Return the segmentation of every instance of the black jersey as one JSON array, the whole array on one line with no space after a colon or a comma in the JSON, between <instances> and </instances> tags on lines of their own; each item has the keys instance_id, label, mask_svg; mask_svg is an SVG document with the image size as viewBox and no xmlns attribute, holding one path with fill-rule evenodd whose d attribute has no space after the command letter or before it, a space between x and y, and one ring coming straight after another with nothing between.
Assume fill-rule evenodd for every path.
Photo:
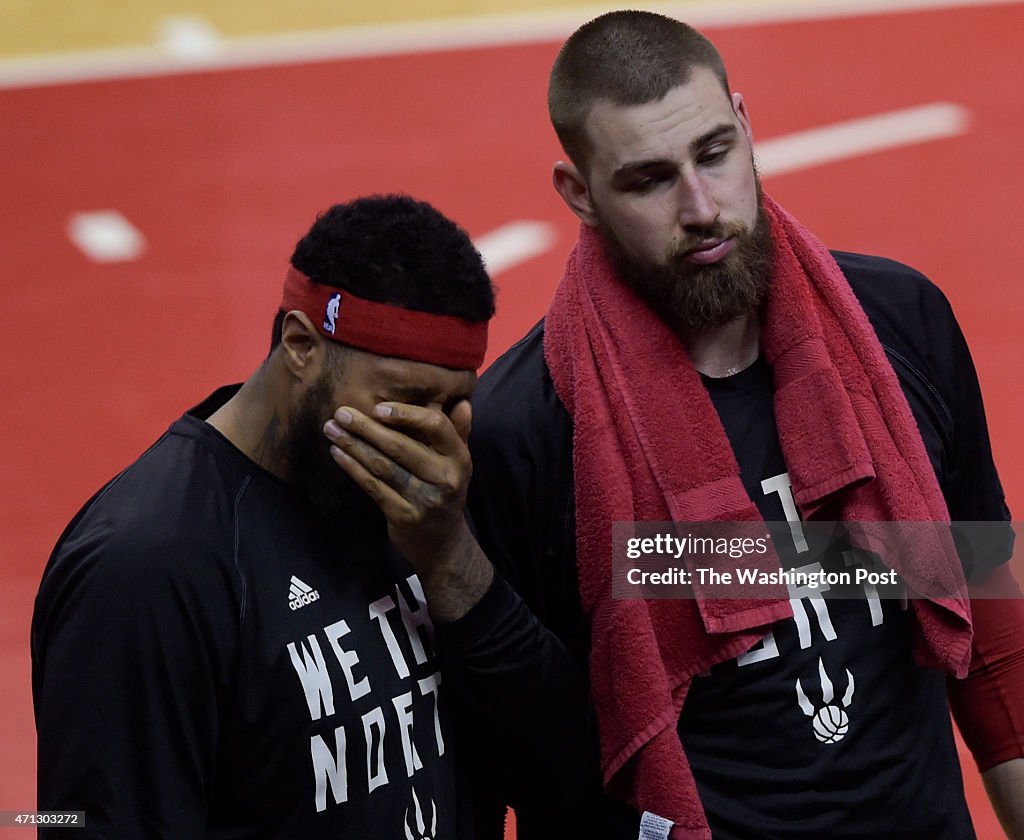
<instances>
[{"instance_id":1,"label":"black jersey","mask_svg":"<svg viewBox=\"0 0 1024 840\"><path fill-rule=\"evenodd\" d=\"M794 617L777 623L759 643L738 658L716 665L693 681L682 711L678 730L715 840L781 837L806 840L875 837L929 840L972 840L975 836L967 808L942 673L915 666L912 622L906 600L879 597L873 588L864 589L862 599L830 598L824 588L799 587L790 593ZM735 454L746 491L766 520L792 520L798 535L802 529L775 426L771 371L761 358L746 370L722 380L702 377ZM798 571L843 571L856 556L835 551L808 559L806 543L779 530L775 544L786 567Z\"/></svg>"},{"instance_id":2,"label":"black jersey","mask_svg":"<svg viewBox=\"0 0 1024 840\"><path fill-rule=\"evenodd\" d=\"M481 544L502 575L481 603L461 621L439 629L458 672L466 721L475 717L505 758L491 774L517 811L518 835L526 840L552 837L636 838L639 815L602 792L596 726L589 700L589 629L581 608L575 566L575 511L571 419L554 390L543 356L543 323L539 325L486 371L474 397L474 424L471 439L475 470L469 505ZM947 301L935 286L914 270L882 258L836 253L835 258L872 323L909 403L953 520L1009 520L993 462L979 387L968 349ZM771 785L770 771L759 778L768 785L748 795L788 797L795 786L803 786L807 796L790 798L809 819L803 834L774 826L775 835L748 830L749 813L739 816L739 825L726 826L729 805L745 792L733 790L729 800L712 805L715 769L698 754L694 777L701 777L723 836L816 836L829 836L829 807L848 817L847 836L869 833L890 813L928 808L926 788L935 772L944 797L947 784L958 787L955 752L948 748L948 724L920 755L944 764L941 770L906 761L887 777L899 788L888 792L861 779L814 777L827 766L807 760L807 772L781 787ZM866 698L854 690L849 707L841 705L849 692L845 666L799 671L803 699L797 693L797 674L785 703L807 728L790 727L789 735L813 736L804 708L815 717L824 705L825 682L831 685L835 704L850 717ZM769 477L772 444L759 439L760 453L745 453L747 485L785 475L781 467ZM880 640L885 656L901 654L889 642L903 644L910 634L895 615ZM935 720L942 703L942 676L928 675L932 683L914 687L930 700L927 720ZM945 813L954 819L951 838L971 835L963 827L962 792L956 791ZM767 737L777 724L752 712L743 735ZM698 711L701 700L720 707L730 702L727 691L715 695L711 684L703 698L699 690L688 713ZM973 559L965 570L971 578L985 573L984 564L1005 562L1005 555ZM880 734L913 718L905 709L878 725ZM821 629L811 604L808 626L821 642ZM799 648L799 626L779 629ZM690 737L699 740L701 723L689 716ZM836 804L830 791L845 788L852 794ZM881 763L900 759L892 750L880 756ZM861 706L878 714L885 702ZM854 738L835 745L843 751L855 743ZM901 768L915 775L913 780L899 778ZM918 824L922 831L935 822L924 819ZM691 739L698 753L712 753ZM859 812L856 796L867 796ZM776 519L778 509L763 512Z\"/></svg>"},{"instance_id":3,"label":"black jersey","mask_svg":"<svg viewBox=\"0 0 1024 840\"><path fill-rule=\"evenodd\" d=\"M296 490L260 468L203 420L231 395L226 389L176 423L144 455L101 490L76 517L58 542L42 579L32 626L33 688L39 743L38 808L85 811L84 837L133 838L426 838L459 836L453 738L422 588L410 567L391 550L383 528L337 529L318 516Z\"/></svg>"}]
</instances>

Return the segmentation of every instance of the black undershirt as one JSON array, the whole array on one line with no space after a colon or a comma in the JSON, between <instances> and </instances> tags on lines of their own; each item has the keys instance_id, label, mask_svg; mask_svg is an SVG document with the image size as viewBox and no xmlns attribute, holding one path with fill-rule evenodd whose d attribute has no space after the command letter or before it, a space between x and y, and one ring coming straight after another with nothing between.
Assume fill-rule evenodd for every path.
<instances>
[{"instance_id":1,"label":"black undershirt","mask_svg":"<svg viewBox=\"0 0 1024 840\"><path fill-rule=\"evenodd\" d=\"M801 597L793 603L797 618L779 622L765 639L741 658L720 664L694 681L680 718L680 733L715 840L748 840L752 838L918 838L964 840L975 837L966 806L945 695L944 675L913 665L911 615L898 600L837 600ZM786 520L782 499L788 479L775 425L771 371L763 358L732 378L703 379L736 455L744 486L765 520ZM794 550L792 564L804 562Z\"/></svg>"}]
</instances>

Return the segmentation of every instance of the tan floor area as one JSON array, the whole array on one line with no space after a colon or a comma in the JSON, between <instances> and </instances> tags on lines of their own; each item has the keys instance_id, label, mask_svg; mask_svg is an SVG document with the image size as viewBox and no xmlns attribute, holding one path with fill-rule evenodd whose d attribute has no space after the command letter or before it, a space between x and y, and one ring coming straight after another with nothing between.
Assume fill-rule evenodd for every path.
<instances>
[{"instance_id":1,"label":"tan floor area","mask_svg":"<svg viewBox=\"0 0 1024 840\"><path fill-rule=\"evenodd\" d=\"M571 7L594 7L593 0L444 0L407 0L400 2L368 2L364 0L212 0L200 3L195 0L4 0L0 5L0 56L8 57L147 45L158 43L165 20L177 18L198 18L223 37L231 38L295 31L470 16L503 12L522 12Z\"/></svg>"},{"instance_id":2,"label":"tan floor area","mask_svg":"<svg viewBox=\"0 0 1024 840\"><path fill-rule=\"evenodd\" d=\"M210 29L217 37L229 39L351 27L471 18L490 15L527 15L577 9L582 20L613 8L640 7L677 15L699 23L771 18L778 16L847 12L861 5L877 11L877 0L649 0L640 4L621 0L171 0L169 0L0 0L0 59L153 46L165 39L168 21L190 19ZM915 7L930 0L894 0L892 5ZM1014 0L989 0L1001 4ZM965 0L973 4L985 0Z\"/></svg>"}]
</instances>

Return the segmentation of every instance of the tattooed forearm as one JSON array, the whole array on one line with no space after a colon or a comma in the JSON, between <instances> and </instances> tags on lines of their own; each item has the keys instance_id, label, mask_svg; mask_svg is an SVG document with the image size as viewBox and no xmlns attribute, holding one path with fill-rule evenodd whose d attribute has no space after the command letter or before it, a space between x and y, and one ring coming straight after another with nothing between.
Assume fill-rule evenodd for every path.
<instances>
[{"instance_id":1,"label":"tattooed forearm","mask_svg":"<svg viewBox=\"0 0 1024 840\"><path fill-rule=\"evenodd\" d=\"M443 561L420 573L429 611L435 620L442 623L452 622L460 618L480 600L490 587L494 573L493 567L467 528L457 548Z\"/></svg>"}]
</instances>

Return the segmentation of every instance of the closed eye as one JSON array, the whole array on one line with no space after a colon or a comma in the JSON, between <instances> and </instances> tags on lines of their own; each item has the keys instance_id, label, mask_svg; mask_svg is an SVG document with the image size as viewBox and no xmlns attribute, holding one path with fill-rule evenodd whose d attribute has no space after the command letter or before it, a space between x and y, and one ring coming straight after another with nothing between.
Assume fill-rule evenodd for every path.
<instances>
[{"instance_id":1,"label":"closed eye","mask_svg":"<svg viewBox=\"0 0 1024 840\"><path fill-rule=\"evenodd\" d=\"M714 165L725 160L729 153L733 148L732 144L720 144L715 145L704 151L698 157L696 162L700 165Z\"/></svg>"},{"instance_id":2,"label":"closed eye","mask_svg":"<svg viewBox=\"0 0 1024 840\"><path fill-rule=\"evenodd\" d=\"M641 171L630 174L632 175L623 181L622 189L627 192L642 193L647 192L662 184L671 182L675 175L673 171Z\"/></svg>"}]
</instances>

